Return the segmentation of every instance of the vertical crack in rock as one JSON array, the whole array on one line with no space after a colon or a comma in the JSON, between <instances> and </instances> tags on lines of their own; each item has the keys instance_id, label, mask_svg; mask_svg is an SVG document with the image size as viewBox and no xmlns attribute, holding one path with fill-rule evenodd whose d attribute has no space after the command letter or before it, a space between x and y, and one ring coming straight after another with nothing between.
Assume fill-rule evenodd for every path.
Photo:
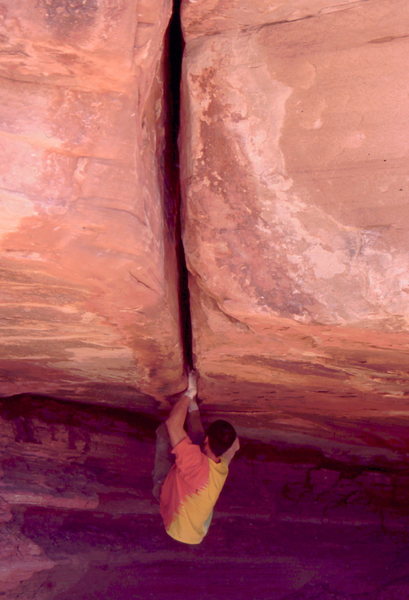
<instances>
[{"instance_id":1,"label":"vertical crack in rock","mask_svg":"<svg viewBox=\"0 0 409 600\"><path fill-rule=\"evenodd\" d=\"M180 13L181 0L174 0L172 16L168 28L165 57L165 103L167 112L164 157L164 207L167 226L170 234L175 241L179 275L179 298L181 333L183 345L185 365L190 368L193 366L192 349L192 335L188 281L188 275L182 238L181 213L181 193L179 171L179 157L178 140L180 120L180 87L182 63L184 44L181 26Z\"/></svg>"}]
</instances>

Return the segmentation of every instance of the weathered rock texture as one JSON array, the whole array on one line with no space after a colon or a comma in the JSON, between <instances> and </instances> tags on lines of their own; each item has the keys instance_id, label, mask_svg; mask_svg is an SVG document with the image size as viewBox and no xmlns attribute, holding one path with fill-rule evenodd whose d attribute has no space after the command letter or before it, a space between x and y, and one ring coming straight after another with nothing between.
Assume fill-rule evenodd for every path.
<instances>
[{"instance_id":1,"label":"weathered rock texture","mask_svg":"<svg viewBox=\"0 0 409 600\"><path fill-rule=\"evenodd\" d=\"M178 280L172 231L167 228L162 164L165 140L166 108L164 104L164 41L171 10L171 0L128 1L94 0L18 0L0 4L1 34L0 166L1 332L2 342L0 395L31 391L95 402L130 405L149 406L149 394L171 393L182 387L182 352L179 329Z\"/></svg>"},{"instance_id":2,"label":"weathered rock texture","mask_svg":"<svg viewBox=\"0 0 409 600\"><path fill-rule=\"evenodd\" d=\"M184 194L184 240L190 276L195 361L201 375L201 396L219 410L241 412L243 425L259 430L266 439L316 437L324 445L353 442L363 446L407 448L406 426L408 414L409 287L408 122L409 78L407 64L409 9L407 2L258 1L205 0L185 3L182 16L186 42L184 61L181 145L182 186Z\"/></svg>"},{"instance_id":3,"label":"weathered rock texture","mask_svg":"<svg viewBox=\"0 0 409 600\"><path fill-rule=\"evenodd\" d=\"M176 120L171 124L171 72L165 39L172 3L167 0L0 0L0 205L1 315L0 398L0 597L5 600L178 599L187 595L198 600L403 600L409 596L408 543L408 416L409 287L407 175L409 135L407 50L409 10L406 0L251 0L181 0L185 46L180 141L183 199L183 238L189 274L194 356L204 417L227 416L239 429L242 447L217 507L210 533L199 548L181 546L166 536L150 492L155 430L161 416L154 401L183 387L183 362L190 356L180 337L179 310L189 311L185 290L178 290L180 247L175 174L177 153L172 143Z\"/></svg>"}]
</instances>

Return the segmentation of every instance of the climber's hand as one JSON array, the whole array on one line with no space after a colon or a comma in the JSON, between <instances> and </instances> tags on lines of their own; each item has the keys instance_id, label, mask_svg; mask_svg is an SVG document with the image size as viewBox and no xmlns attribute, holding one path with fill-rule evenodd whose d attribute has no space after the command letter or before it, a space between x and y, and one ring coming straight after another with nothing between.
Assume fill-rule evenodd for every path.
<instances>
[{"instance_id":1,"label":"climber's hand","mask_svg":"<svg viewBox=\"0 0 409 600\"><path fill-rule=\"evenodd\" d=\"M197 395L197 375L195 371L190 371L188 377L188 387L184 394L193 400Z\"/></svg>"}]
</instances>

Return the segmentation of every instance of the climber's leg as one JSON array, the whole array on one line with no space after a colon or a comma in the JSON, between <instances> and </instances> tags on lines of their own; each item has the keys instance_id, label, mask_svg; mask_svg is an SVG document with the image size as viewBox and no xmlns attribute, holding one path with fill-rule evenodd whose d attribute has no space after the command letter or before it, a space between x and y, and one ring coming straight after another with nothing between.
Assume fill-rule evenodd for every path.
<instances>
[{"instance_id":1,"label":"climber's leg","mask_svg":"<svg viewBox=\"0 0 409 600\"><path fill-rule=\"evenodd\" d=\"M162 423L156 430L156 436L155 459L154 468L152 473L153 481L153 488L152 492L155 499L159 501L161 487L170 469L174 463L174 457L171 453L171 446L166 424Z\"/></svg>"}]
</instances>

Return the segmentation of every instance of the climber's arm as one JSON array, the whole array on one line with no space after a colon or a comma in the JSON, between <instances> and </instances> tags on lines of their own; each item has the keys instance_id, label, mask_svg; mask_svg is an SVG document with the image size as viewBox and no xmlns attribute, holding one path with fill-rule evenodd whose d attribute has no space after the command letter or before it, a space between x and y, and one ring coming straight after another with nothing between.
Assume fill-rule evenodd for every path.
<instances>
[{"instance_id":1,"label":"climber's arm","mask_svg":"<svg viewBox=\"0 0 409 600\"><path fill-rule=\"evenodd\" d=\"M205 437L205 433L200 414L199 407L195 401L191 401L189 407L187 417L187 430L192 441L195 444L201 445Z\"/></svg>"},{"instance_id":2,"label":"climber's arm","mask_svg":"<svg viewBox=\"0 0 409 600\"><path fill-rule=\"evenodd\" d=\"M174 405L168 418L166 421L166 425L168 430L169 436L171 443L173 449L187 434L184 428L185 421L189 405L191 399L189 395L184 394Z\"/></svg>"},{"instance_id":3,"label":"climber's arm","mask_svg":"<svg viewBox=\"0 0 409 600\"><path fill-rule=\"evenodd\" d=\"M184 426L188 410L192 403L196 404L194 400L197 393L197 385L196 376L194 372L189 373L188 388L182 396L173 407L167 420L166 423L172 447L173 448L187 435Z\"/></svg>"}]
</instances>

